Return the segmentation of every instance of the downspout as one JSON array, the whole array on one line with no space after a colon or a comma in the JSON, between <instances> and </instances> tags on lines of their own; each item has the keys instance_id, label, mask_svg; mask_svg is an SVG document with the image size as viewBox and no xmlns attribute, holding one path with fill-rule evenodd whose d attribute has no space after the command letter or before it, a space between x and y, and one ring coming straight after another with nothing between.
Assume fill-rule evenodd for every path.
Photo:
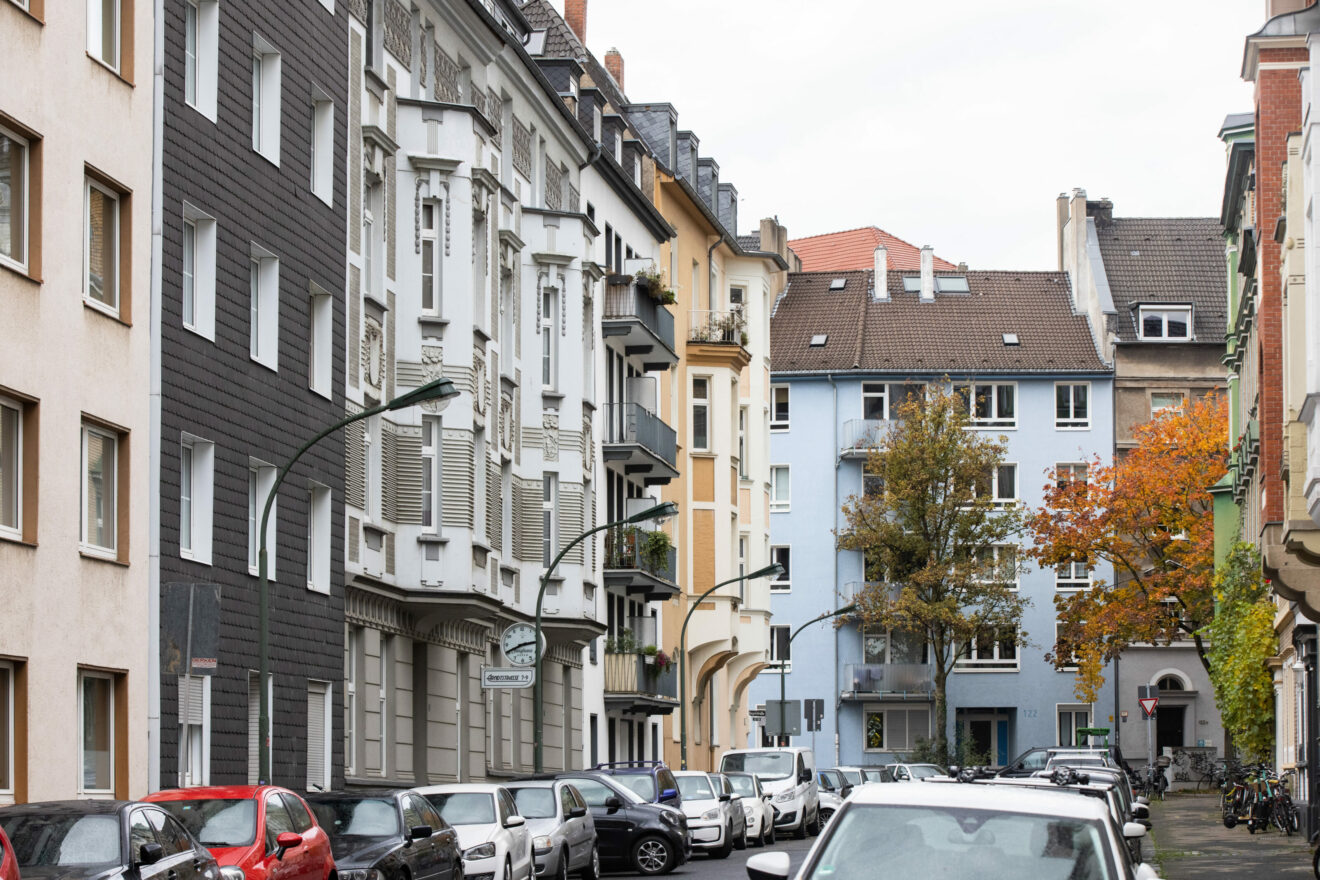
<instances>
[{"instance_id":1,"label":"downspout","mask_svg":"<svg viewBox=\"0 0 1320 880\"><path fill-rule=\"evenodd\" d=\"M148 478L149 482L147 693L148 704L147 755L147 791L154 792L161 788L160 559L160 474L162 415L161 399L163 208L163 184L164 0L155 0L153 28L153 112L150 299L149 436Z\"/></svg>"},{"instance_id":2,"label":"downspout","mask_svg":"<svg viewBox=\"0 0 1320 880\"><path fill-rule=\"evenodd\" d=\"M842 702L840 696L838 627L834 631L833 645L834 649L834 684L833 695L835 704L834 723L835 729L833 738L834 766L840 765L840 711ZM832 414L833 448L830 453L835 457L835 467L833 495L836 524L839 509L839 463L838 450L840 449L838 433L837 412L837 386L832 372L826 375L832 390ZM836 600L839 580L839 555L837 549L833 552L834 560L834 577Z\"/></svg>"}]
</instances>

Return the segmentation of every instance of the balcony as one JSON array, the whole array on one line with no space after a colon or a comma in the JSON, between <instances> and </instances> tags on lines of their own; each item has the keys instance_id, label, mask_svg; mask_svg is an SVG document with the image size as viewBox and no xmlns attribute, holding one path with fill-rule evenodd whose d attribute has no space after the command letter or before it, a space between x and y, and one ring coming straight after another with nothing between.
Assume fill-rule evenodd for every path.
<instances>
[{"instance_id":1,"label":"balcony","mask_svg":"<svg viewBox=\"0 0 1320 880\"><path fill-rule=\"evenodd\" d=\"M871 700L875 699L925 701L932 700L934 691L933 666L927 663L886 663L882 664L846 664L841 682L843 700Z\"/></svg>"},{"instance_id":2,"label":"balcony","mask_svg":"<svg viewBox=\"0 0 1320 880\"><path fill-rule=\"evenodd\" d=\"M602 408L606 427L603 454L606 464L621 466L625 474L642 477L646 485L665 484L678 476L676 437L674 430L653 413L637 402L607 403Z\"/></svg>"},{"instance_id":3,"label":"balcony","mask_svg":"<svg viewBox=\"0 0 1320 880\"><path fill-rule=\"evenodd\" d=\"M873 590L877 588L885 588L889 595L890 599L896 599L901 591L902 585L898 583L889 583L881 581L873 581L859 582L853 581L844 584L837 589L837 599L841 605L855 602L860 594L865 590Z\"/></svg>"},{"instance_id":4,"label":"balcony","mask_svg":"<svg viewBox=\"0 0 1320 880\"><path fill-rule=\"evenodd\" d=\"M677 669L674 660L663 670L654 662L655 658L639 652L613 653L604 654L604 694L606 709L628 714L651 715L668 715L677 707Z\"/></svg>"},{"instance_id":5,"label":"balcony","mask_svg":"<svg viewBox=\"0 0 1320 880\"><path fill-rule=\"evenodd\" d=\"M622 345L625 355L641 357L646 371L668 369L678 362L675 346L674 316L642 285L633 283L631 276L610 276L606 287L602 319L602 333L607 345Z\"/></svg>"},{"instance_id":6,"label":"balcony","mask_svg":"<svg viewBox=\"0 0 1320 880\"><path fill-rule=\"evenodd\" d=\"M634 526L614 528L606 533L604 575L606 585L623 589L631 596L647 600L665 600L677 594L676 575L676 551L665 532L649 532Z\"/></svg>"},{"instance_id":7,"label":"balcony","mask_svg":"<svg viewBox=\"0 0 1320 880\"><path fill-rule=\"evenodd\" d=\"M690 310L688 342L703 344L736 345L745 348L747 344L746 323L745 315L741 309L731 310Z\"/></svg>"},{"instance_id":8,"label":"balcony","mask_svg":"<svg viewBox=\"0 0 1320 880\"><path fill-rule=\"evenodd\" d=\"M844 421L839 456L844 459L864 459L872 449L876 447L878 440L890 424L885 420L869 419L852 419Z\"/></svg>"}]
</instances>

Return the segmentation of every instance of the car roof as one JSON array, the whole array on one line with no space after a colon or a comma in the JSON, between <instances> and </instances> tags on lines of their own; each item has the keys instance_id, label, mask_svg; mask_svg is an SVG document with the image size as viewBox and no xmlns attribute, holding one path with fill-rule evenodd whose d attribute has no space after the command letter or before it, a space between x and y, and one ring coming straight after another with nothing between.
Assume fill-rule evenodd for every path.
<instances>
[{"instance_id":1,"label":"car roof","mask_svg":"<svg viewBox=\"0 0 1320 880\"><path fill-rule=\"evenodd\" d=\"M300 794L308 802L322 802L336 800L391 799L416 790L410 789L368 789L346 791L306 792Z\"/></svg>"},{"instance_id":2,"label":"car roof","mask_svg":"<svg viewBox=\"0 0 1320 880\"><path fill-rule=\"evenodd\" d=\"M412 790L424 795L447 793L466 793L497 794L504 786L499 784L483 783L452 783L450 784L439 784L416 787Z\"/></svg>"},{"instance_id":3,"label":"car roof","mask_svg":"<svg viewBox=\"0 0 1320 880\"><path fill-rule=\"evenodd\" d=\"M1077 797L1068 793L1029 787L1010 791L1004 786L959 782L944 778L922 780L914 784L900 785L873 784L856 787L850 801L854 806L889 805L944 807L958 807L1057 816L1061 818L1106 820L1109 815L1108 804L1098 799Z\"/></svg>"},{"instance_id":4,"label":"car roof","mask_svg":"<svg viewBox=\"0 0 1320 880\"><path fill-rule=\"evenodd\" d=\"M12 815L38 813L52 815L76 815L117 813L136 805L135 801L83 799L85 800L71 800L36 802L30 802L0 807L0 814Z\"/></svg>"},{"instance_id":5,"label":"car roof","mask_svg":"<svg viewBox=\"0 0 1320 880\"><path fill-rule=\"evenodd\" d=\"M206 786L165 789L146 795L142 800L150 802L215 799L251 799L270 791L294 793L280 786L236 785L228 786Z\"/></svg>"},{"instance_id":6,"label":"car roof","mask_svg":"<svg viewBox=\"0 0 1320 880\"><path fill-rule=\"evenodd\" d=\"M551 778L542 778L511 780L503 786L509 789L530 788L552 788L556 783L571 784L570 780L555 777Z\"/></svg>"},{"instance_id":7,"label":"car roof","mask_svg":"<svg viewBox=\"0 0 1320 880\"><path fill-rule=\"evenodd\" d=\"M690 770L671 771L676 778L699 777L711 777L719 774L713 772Z\"/></svg>"}]
</instances>

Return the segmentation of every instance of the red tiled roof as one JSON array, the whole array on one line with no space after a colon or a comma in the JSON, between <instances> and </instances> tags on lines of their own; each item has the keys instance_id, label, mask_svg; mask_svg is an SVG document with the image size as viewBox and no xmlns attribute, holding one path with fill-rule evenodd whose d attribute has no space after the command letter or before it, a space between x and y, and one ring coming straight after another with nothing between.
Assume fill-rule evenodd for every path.
<instances>
[{"instance_id":1,"label":"red tiled roof","mask_svg":"<svg viewBox=\"0 0 1320 880\"><path fill-rule=\"evenodd\" d=\"M920 249L874 226L790 240L788 245L801 258L803 271L839 271L872 269L874 264L874 251L877 246L884 246L888 253L888 264L890 269L920 271ZM934 262L934 271L955 271L957 266L936 256Z\"/></svg>"}]
</instances>

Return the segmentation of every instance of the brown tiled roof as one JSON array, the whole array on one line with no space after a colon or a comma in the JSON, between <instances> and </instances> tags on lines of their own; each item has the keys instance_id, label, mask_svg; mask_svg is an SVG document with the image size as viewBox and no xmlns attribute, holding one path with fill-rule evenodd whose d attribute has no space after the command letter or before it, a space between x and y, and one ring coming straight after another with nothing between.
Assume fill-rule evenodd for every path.
<instances>
[{"instance_id":1,"label":"brown tiled roof","mask_svg":"<svg viewBox=\"0 0 1320 880\"><path fill-rule=\"evenodd\" d=\"M920 271L920 249L873 225L855 229L790 240L789 245L800 257L804 271L837 271L871 269L874 264L874 250L878 245L887 248L889 269ZM936 255L933 262L934 269L953 271L958 267Z\"/></svg>"},{"instance_id":2,"label":"brown tiled roof","mask_svg":"<svg viewBox=\"0 0 1320 880\"><path fill-rule=\"evenodd\" d=\"M1223 343L1226 331L1226 269L1222 231L1217 218L1096 218L1096 231L1102 259L1117 314L1117 333L1121 342L1137 341L1137 306L1143 303L1190 303L1193 307L1193 330L1196 341Z\"/></svg>"},{"instance_id":3,"label":"brown tiled roof","mask_svg":"<svg viewBox=\"0 0 1320 880\"><path fill-rule=\"evenodd\" d=\"M771 359L774 372L804 372L844 370L914 374L1071 373L1109 370L1097 353L1087 318L1073 311L1067 273L1030 271L967 271L969 293L937 293L934 302L921 302L918 293L904 291L903 276L917 277L916 273L888 272L889 300L871 300L872 271L791 273L787 291L776 306L771 323ZM1004 333L1016 333L1020 344L1005 345ZM812 336L826 335L824 346L811 347ZM830 290L832 281L842 278L846 281L843 290ZM943 271L936 276L964 274Z\"/></svg>"}]
</instances>

